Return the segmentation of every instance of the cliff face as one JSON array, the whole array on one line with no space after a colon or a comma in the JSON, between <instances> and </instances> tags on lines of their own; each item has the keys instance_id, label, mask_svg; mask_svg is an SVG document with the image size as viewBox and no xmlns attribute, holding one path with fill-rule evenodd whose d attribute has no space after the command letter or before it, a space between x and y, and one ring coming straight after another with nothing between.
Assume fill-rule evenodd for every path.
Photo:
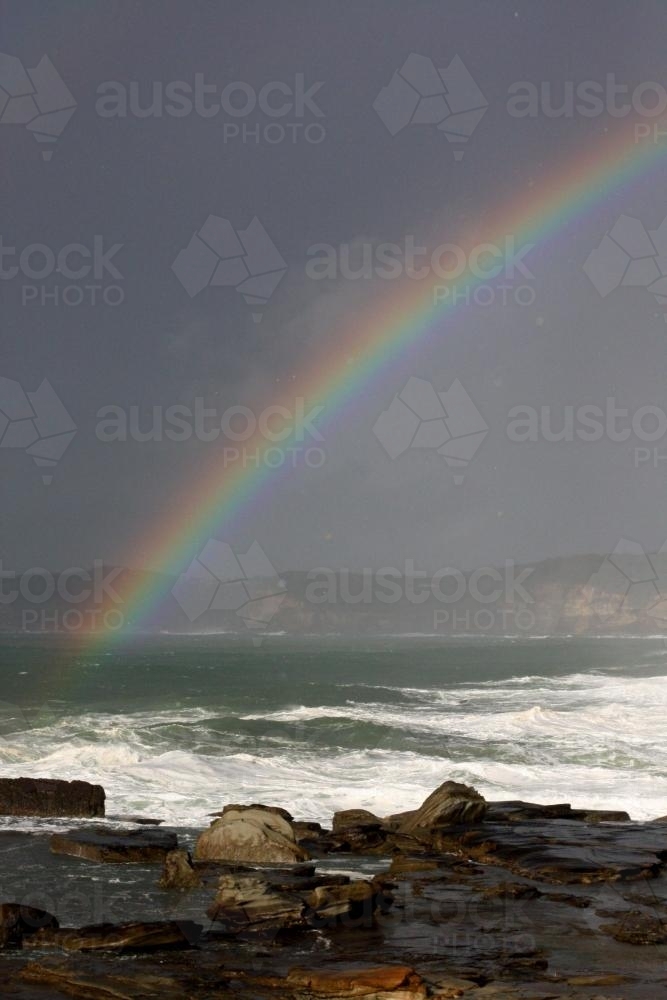
<instances>
[{"instance_id":1,"label":"cliff face","mask_svg":"<svg viewBox=\"0 0 667 1000\"><path fill-rule=\"evenodd\" d=\"M164 595L149 619L133 621L132 601L96 604L94 589L89 599L69 601L67 584L60 588L57 574L52 597L32 601L19 592L16 599L0 601L0 632L64 633L132 626L151 632L253 632L246 624L259 625L259 631L284 631L295 634L347 633L352 634L520 635L653 634L667 632L667 601L662 598L662 576L637 581L635 569L625 575L604 556L585 555L540 562L532 566L516 566L466 573L450 570L443 574L400 576L398 572L292 571L281 574L278 598L275 581L246 581L246 590L258 598L274 589L267 605L256 599L257 614L252 613L253 602L237 610L215 610L216 601L195 617L189 617L171 592L176 580L122 569L114 579L114 592L120 595L148 590Z\"/></svg>"},{"instance_id":2,"label":"cliff face","mask_svg":"<svg viewBox=\"0 0 667 1000\"><path fill-rule=\"evenodd\" d=\"M455 600L452 587L432 580L397 581L401 595L388 603L381 587L371 585L359 575L346 577L343 586L332 583L318 594L326 593L327 599L314 605L312 580L304 573L285 573L286 598L271 625L293 632L363 632L459 634L594 635L619 633L646 634L667 633L667 617L658 617L662 609L658 587L651 581L635 583L621 573L607 573L608 558L589 555L543 561L534 565L497 569L498 587L487 576L479 580L474 573L465 574L465 588L459 580L461 593Z\"/></svg>"}]
</instances>

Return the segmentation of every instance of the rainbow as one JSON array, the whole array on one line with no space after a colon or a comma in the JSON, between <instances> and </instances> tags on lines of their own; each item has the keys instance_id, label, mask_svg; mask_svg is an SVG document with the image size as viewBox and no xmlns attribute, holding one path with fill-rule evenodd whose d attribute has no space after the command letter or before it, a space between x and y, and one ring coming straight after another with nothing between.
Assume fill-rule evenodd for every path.
<instances>
[{"instance_id":1,"label":"rainbow","mask_svg":"<svg viewBox=\"0 0 667 1000\"><path fill-rule=\"evenodd\" d=\"M276 470L260 460L273 445L259 433L244 443L247 450L259 453L260 463L222 468L219 449L199 481L170 500L168 513L149 535L142 536L133 550L133 558L142 558L158 577L157 583L142 574L142 583L116 588L131 616L130 626L102 633L104 640L141 626L166 593L158 574L179 575L207 540L219 534L223 526L228 532L232 518L263 493L263 488L286 474L286 464ZM465 307L451 304L451 295L446 303L434 305L433 286L429 281L401 282L397 292L346 321L346 327L329 338L329 345L312 356L298 375L299 395L306 399L308 406L324 406L325 424L335 415L339 417L364 386L381 374L415 342L427 335L451 313ZM632 122L619 131L595 140L594 148L579 152L554 168L528 192L502 205L485 224L485 242L501 244L507 234L513 234L517 243L543 243L661 158L666 150L656 143L637 144ZM284 392L264 405L293 406L294 391ZM481 280L466 272L455 285L461 288L479 284ZM468 238L457 241L465 248L479 242ZM93 643L100 641L99 631L92 638ZM280 444L284 449L293 443L288 440Z\"/></svg>"}]
</instances>

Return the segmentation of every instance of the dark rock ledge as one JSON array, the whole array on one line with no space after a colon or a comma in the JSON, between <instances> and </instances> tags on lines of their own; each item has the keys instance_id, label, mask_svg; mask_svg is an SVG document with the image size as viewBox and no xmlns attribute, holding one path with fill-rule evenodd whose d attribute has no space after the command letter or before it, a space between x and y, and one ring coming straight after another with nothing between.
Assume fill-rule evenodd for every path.
<instances>
[{"instance_id":1,"label":"dark rock ledge","mask_svg":"<svg viewBox=\"0 0 667 1000\"><path fill-rule=\"evenodd\" d=\"M632 823L625 814L521 802L487 803L472 787L446 781L417 810L382 818L360 809L335 813L331 828L295 820L285 809L254 804L225 806L197 841L193 857L176 843L175 834L154 828L126 831L75 831L53 838L52 849L67 847L65 865L91 865L99 879L101 862L154 864L165 905L150 923L133 920L129 905L126 923L75 927L59 926L56 916L10 899L0 907L0 942L4 995L25 1000L76 996L82 1000L151 1000L299 998L386 1000L546 1000L553 997L592 1000L650 1000L667 995L667 826L663 823ZM366 866L383 874L351 878Z\"/></svg>"},{"instance_id":2,"label":"dark rock ledge","mask_svg":"<svg viewBox=\"0 0 667 1000\"><path fill-rule=\"evenodd\" d=\"M39 817L105 817L105 791L100 785L94 785L84 781L68 781L52 779L37 779L20 777L15 779L0 778L0 815Z\"/></svg>"}]
</instances>

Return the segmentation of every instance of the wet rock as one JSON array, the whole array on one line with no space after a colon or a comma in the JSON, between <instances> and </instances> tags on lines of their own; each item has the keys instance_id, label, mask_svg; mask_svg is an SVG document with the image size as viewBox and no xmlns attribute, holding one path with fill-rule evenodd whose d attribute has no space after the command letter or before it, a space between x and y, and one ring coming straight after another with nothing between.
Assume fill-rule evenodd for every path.
<instances>
[{"instance_id":1,"label":"wet rock","mask_svg":"<svg viewBox=\"0 0 667 1000\"><path fill-rule=\"evenodd\" d=\"M274 889L286 891L294 889L305 892L322 884L346 884L350 880L348 875L318 875L315 871L315 865L311 863L292 864L281 866L252 863L244 863L221 861L194 861L193 866L194 870L202 879L204 885L217 889L221 876L252 876L260 878Z\"/></svg>"},{"instance_id":2,"label":"wet rock","mask_svg":"<svg viewBox=\"0 0 667 1000\"><path fill-rule=\"evenodd\" d=\"M634 825L585 824L561 820L556 830L540 821L508 822L504 823L487 820L478 827L461 826L436 829L431 835L431 846L445 852L451 852L483 863L503 866L523 878L560 884L584 884L621 879L628 880L656 877L667 859L667 849L657 826L639 828Z\"/></svg>"},{"instance_id":3,"label":"wet rock","mask_svg":"<svg viewBox=\"0 0 667 1000\"><path fill-rule=\"evenodd\" d=\"M293 826L297 842L314 857L322 857L330 853L385 854L415 845L418 850L421 846L412 838L402 838L386 821L363 809L342 810L334 814L332 830L324 829L317 823L295 822Z\"/></svg>"},{"instance_id":4,"label":"wet rock","mask_svg":"<svg viewBox=\"0 0 667 1000\"><path fill-rule=\"evenodd\" d=\"M305 899L313 913L310 920L317 925L328 923L341 923L349 926L360 922L370 926L375 911L385 898L379 886L364 880L358 880L345 885L323 885L313 890Z\"/></svg>"},{"instance_id":5,"label":"wet rock","mask_svg":"<svg viewBox=\"0 0 667 1000\"><path fill-rule=\"evenodd\" d=\"M488 802L486 816L487 820L494 822L524 822L534 820L562 819L571 818L572 808L569 803L548 804L530 803L519 800Z\"/></svg>"},{"instance_id":6,"label":"wet rock","mask_svg":"<svg viewBox=\"0 0 667 1000\"><path fill-rule=\"evenodd\" d=\"M408 872L430 871L437 870L440 866L438 860L426 857L422 858L408 857L401 855L396 855L392 860L389 870L390 875L402 874Z\"/></svg>"},{"instance_id":7,"label":"wet rock","mask_svg":"<svg viewBox=\"0 0 667 1000\"><path fill-rule=\"evenodd\" d=\"M532 977L535 973L544 972L548 967L548 960L540 954L518 954L502 960L502 968L505 973L509 972L516 976L523 977L527 975Z\"/></svg>"},{"instance_id":8,"label":"wet rock","mask_svg":"<svg viewBox=\"0 0 667 1000\"><path fill-rule=\"evenodd\" d=\"M77 928L45 928L29 936L24 937L23 947L41 949L50 948L83 952L100 951L127 952L131 953L190 948L200 936L202 927L189 921L164 921L160 922L138 922L122 924L108 923Z\"/></svg>"},{"instance_id":9,"label":"wet rock","mask_svg":"<svg viewBox=\"0 0 667 1000\"><path fill-rule=\"evenodd\" d=\"M56 834L51 837L50 846L52 853L61 854L97 862L120 863L155 863L164 862L168 853L177 849L177 837L175 833L150 828L113 833L101 828L94 830L75 830L62 834Z\"/></svg>"},{"instance_id":10,"label":"wet rock","mask_svg":"<svg viewBox=\"0 0 667 1000\"><path fill-rule=\"evenodd\" d=\"M398 832L405 834L412 834L438 827L456 824L471 824L480 822L485 816L487 805L483 797L471 786L451 781L447 781L437 788L414 813L402 822Z\"/></svg>"},{"instance_id":11,"label":"wet rock","mask_svg":"<svg viewBox=\"0 0 667 1000\"><path fill-rule=\"evenodd\" d=\"M215 898L207 913L211 920L229 933L258 932L269 930L301 928L347 922L350 926L364 920L369 926L378 907L387 910L391 903L391 895L378 883L361 880L351 881L348 875L325 874L316 876L313 866L300 865L295 871L263 870L258 868L251 872L231 872L220 877Z\"/></svg>"},{"instance_id":12,"label":"wet rock","mask_svg":"<svg viewBox=\"0 0 667 1000\"><path fill-rule=\"evenodd\" d=\"M53 779L38 779L21 777L16 779L8 778L0 778L0 815L43 817L103 817L105 813L105 792L101 785L94 785L84 781L68 781Z\"/></svg>"},{"instance_id":13,"label":"wet rock","mask_svg":"<svg viewBox=\"0 0 667 1000\"><path fill-rule=\"evenodd\" d=\"M337 833L332 834L331 842L327 848L332 852L350 852L359 854L378 853L383 853L388 843L388 833L378 825L371 824L345 826Z\"/></svg>"},{"instance_id":14,"label":"wet rock","mask_svg":"<svg viewBox=\"0 0 667 1000\"><path fill-rule=\"evenodd\" d=\"M155 818L132 815L115 815L107 818L116 822L130 824L130 823L142 826L159 826L163 824L165 820Z\"/></svg>"},{"instance_id":15,"label":"wet rock","mask_svg":"<svg viewBox=\"0 0 667 1000\"><path fill-rule=\"evenodd\" d=\"M316 874L315 864L300 864L282 868L267 868L263 866L254 866L251 873L259 875L275 889L283 891L291 891L306 892L323 885L347 885L350 881L350 876L342 874Z\"/></svg>"},{"instance_id":16,"label":"wet rock","mask_svg":"<svg viewBox=\"0 0 667 1000\"><path fill-rule=\"evenodd\" d=\"M580 813L584 821L590 823L613 822L613 823L626 822L630 822L631 818L626 811L618 810L573 810L573 818L577 818Z\"/></svg>"},{"instance_id":17,"label":"wet rock","mask_svg":"<svg viewBox=\"0 0 667 1000\"><path fill-rule=\"evenodd\" d=\"M601 926L601 930L613 937L616 941L636 945L651 945L667 943L667 920L663 920L652 914L636 910L629 910L615 923Z\"/></svg>"},{"instance_id":18,"label":"wet rock","mask_svg":"<svg viewBox=\"0 0 667 1000\"><path fill-rule=\"evenodd\" d=\"M591 900L583 896L566 893L541 893L547 900L581 909L591 907Z\"/></svg>"},{"instance_id":19,"label":"wet rock","mask_svg":"<svg viewBox=\"0 0 667 1000\"><path fill-rule=\"evenodd\" d=\"M296 821L292 825L297 843L313 858L320 858L337 851L349 849L345 847L345 842L342 835L335 835L329 830L324 828L318 823Z\"/></svg>"},{"instance_id":20,"label":"wet rock","mask_svg":"<svg viewBox=\"0 0 667 1000\"><path fill-rule=\"evenodd\" d=\"M579 975L570 977L567 980L568 985L577 987L582 986L596 986L619 985L628 981L626 976L611 973L609 974L602 973L602 974Z\"/></svg>"},{"instance_id":21,"label":"wet rock","mask_svg":"<svg viewBox=\"0 0 667 1000\"><path fill-rule=\"evenodd\" d=\"M312 970L297 968L291 970L286 977L285 986L293 991L292 995L306 996L311 994L333 998L363 997L368 999L392 997L396 1000L410 1000L427 996L426 985L420 976L410 967L398 965L388 965L374 968L331 968Z\"/></svg>"},{"instance_id":22,"label":"wet rock","mask_svg":"<svg viewBox=\"0 0 667 1000\"><path fill-rule=\"evenodd\" d=\"M532 803L517 800L489 802L486 815L486 819L490 821L521 822L536 820L568 819L590 823L611 822L630 822L630 817L627 812L619 810L599 810L573 809L569 803L546 804Z\"/></svg>"},{"instance_id":23,"label":"wet rock","mask_svg":"<svg viewBox=\"0 0 667 1000\"><path fill-rule=\"evenodd\" d=\"M286 809L276 806L269 806L257 803L252 804L227 804L219 811L209 814L214 817L221 817L231 811L241 812L250 809L257 809L276 814L290 823L294 823L293 816Z\"/></svg>"},{"instance_id":24,"label":"wet rock","mask_svg":"<svg viewBox=\"0 0 667 1000\"><path fill-rule=\"evenodd\" d=\"M332 833L339 833L350 827L356 828L368 826L380 828L382 825L382 820L378 817L369 811L364 809L348 809L335 812L333 816L332 827Z\"/></svg>"},{"instance_id":25,"label":"wet rock","mask_svg":"<svg viewBox=\"0 0 667 1000\"><path fill-rule=\"evenodd\" d=\"M183 987L171 978L163 975L143 975L134 969L130 975L111 975L98 971L84 971L70 967L65 963L49 961L31 962L19 973L23 982L40 986L39 992L29 996L51 998L68 996L84 1000L137 1000L141 998L160 1000L184 1000ZM49 989L48 993L41 992L44 987ZM118 963L114 960L116 968Z\"/></svg>"},{"instance_id":26,"label":"wet rock","mask_svg":"<svg viewBox=\"0 0 667 1000\"><path fill-rule=\"evenodd\" d=\"M542 895L539 889L535 886L524 883L512 883L502 882L483 890L483 895L488 898L517 899L536 899Z\"/></svg>"},{"instance_id":27,"label":"wet rock","mask_svg":"<svg viewBox=\"0 0 667 1000\"><path fill-rule=\"evenodd\" d=\"M454 1000L463 996L471 990L476 990L479 984L476 981L450 976L438 977L438 979L429 983L432 988L437 1000Z\"/></svg>"},{"instance_id":28,"label":"wet rock","mask_svg":"<svg viewBox=\"0 0 667 1000\"><path fill-rule=\"evenodd\" d=\"M350 830L359 841L379 832L386 842L335 860L357 872L385 869L371 880L317 872L314 863L189 859L186 852L174 852L172 882L197 876L212 903L209 914L214 921L194 950L161 951L164 942L138 962L118 962L120 952L133 950L127 937L100 941L99 928L26 934L24 949L50 948L53 953L18 980L28 955L19 951L4 953L5 991L18 997L64 994L87 1000L181 1000L185 997L288 998L347 1000L451 1000L537 1000L613 996L653 998L665 987L661 954L667 941L667 848L664 824L630 823L608 812L573 810L566 802L549 805L512 802L490 804L479 822L418 824L413 834L399 829L419 812L383 819L345 809L330 832L313 823L295 824L274 807L258 811L319 850L340 851ZM90 950L57 954L67 935L85 939ZM168 917L174 919L175 904L191 905L187 898L162 895ZM255 813L258 807L228 808L218 821ZM658 944L658 950L632 948L629 944ZM129 904L126 920L140 916L131 909L136 897ZM68 971L53 972L56 963L65 963ZM178 923L189 943L197 941Z\"/></svg>"},{"instance_id":29,"label":"wet rock","mask_svg":"<svg viewBox=\"0 0 667 1000\"><path fill-rule=\"evenodd\" d=\"M296 841L317 839L321 835L330 833L322 827L320 823L312 821L294 821L292 825L295 835Z\"/></svg>"},{"instance_id":30,"label":"wet rock","mask_svg":"<svg viewBox=\"0 0 667 1000\"><path fill-rule=\"evenodd\" d=\"M382 819L383 826L394 831L400 829L405 822L415 815L416 810L409 810L388 815Z\"/></svg>"},{"instance_id":31,"label":"wet rock","mask_svg":"<svg viewBox=\"0 0 667 1000\"><path fill-rule=\"evenodd\" d=\"M41 909L22 905L18 903L2 903L0 907L0 949L13 948L20 948L24 936L33 933L42 928L55 928L59 926L56 918L48 912Z\"/></svg>"},{"instance_id":32,"label":"wet rock","mask_svg":"<svg viewBox=\"0 0 667 1000\"><path fill-rule=\"evenodd\" d=\"M198 839L195 850L195 858L199 860L224 860L244 862L291 863L309 860L309 853L297 843L291 822L273 807L253 806L226 810Z\"/></svg>"},{"instance_id":33,"label":"wet rock","mask_svg":"<svg viewBox=\"0 0 667 1000\"><path fill-rule=\"evenodd\" d=\"M173 850L166 855L162 877L158 883L161 888L168 888L187 889L200 887L202 883L201 876L193 867L190 853L184 850Z\"/></svg>"},{"instance_id":34,"label":"wet rock","mask_svg":"<svg viewBox=\"0 0 667 1000\"><path fill-rule=\"evenodd\" d=\"M276 928L305 927L305 900L295 892L280 891L259 875L223 875L220 879L215 900L207 911L208 917L230 932L256 931L271 930Z\"/></svg>"}]
</instances>

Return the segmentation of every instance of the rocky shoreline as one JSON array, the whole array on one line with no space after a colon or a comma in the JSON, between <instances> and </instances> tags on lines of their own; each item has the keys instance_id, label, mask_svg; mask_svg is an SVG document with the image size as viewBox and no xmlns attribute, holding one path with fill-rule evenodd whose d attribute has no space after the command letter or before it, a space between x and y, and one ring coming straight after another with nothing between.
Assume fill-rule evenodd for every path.
<instances>
[{"instance_id":1,"label":"rocky shoreline","mask_svg":"<svg viewBox=\"0 0 667 1000\"><path fill-rule=\"evenodd\" d=\"M187 850L178 831L163 829L158 822L128 817L120 830L93 822L104 814L104 790L81 782L47 782L7 779L0 781L0 815L84 817L91 821L49 836L49 851L67 866L88 866L97 883L118 866L141 866L154 873L154 887L165 901L154 920L139 919L128 901L119 920L75 926L66 925L31 893L30 904L0 891L0 964L4 995L17 998L76 997L86 1000L135 1000L158 998L362 998L377 1000L464 997L473 1000L572 998L653 998L667 994L667 818L638 824L623 813L519 802L488 802L471 787L447 780L416 810L382 818L357 808L335 813L330 827L297 820L279 806L228 803Z\"/></svg>"}]
</instances>

